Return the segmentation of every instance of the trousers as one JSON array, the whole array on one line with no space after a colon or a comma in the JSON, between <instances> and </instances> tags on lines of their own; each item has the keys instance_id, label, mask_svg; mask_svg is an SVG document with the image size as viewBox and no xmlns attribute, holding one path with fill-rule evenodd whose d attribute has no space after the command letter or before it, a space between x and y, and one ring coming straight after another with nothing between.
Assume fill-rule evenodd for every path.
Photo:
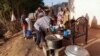
<instances>
[{"instance_id":1,"label":"trousers","mask_svg":"<svg viewBox=\"0 0 100 56\"><path fill-rule=\"evenodd\" d=\"M39 45L41 41L45 41L45 37L46 35L45 31L40 30L36 32L36 44Z\"/></svg>"}]
</instances>

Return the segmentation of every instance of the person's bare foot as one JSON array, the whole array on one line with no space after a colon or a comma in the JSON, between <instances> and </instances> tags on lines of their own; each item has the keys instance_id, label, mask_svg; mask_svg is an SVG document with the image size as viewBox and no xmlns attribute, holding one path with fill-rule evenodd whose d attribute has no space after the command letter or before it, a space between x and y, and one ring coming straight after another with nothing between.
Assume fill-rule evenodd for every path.
<instances>
[{"instance_id":1,"label":"person's bare foot","mask_svg":"<svg viewBox=\"0 0 100 56\"><path fill-rule=\"evenodd\" d=\"M36 50L39 51L43 50L42 49L42 47L38 46L36 46Z\"/></svg>"},{"instance_id":2,"label":"person's bare foot","mask_svg":"<svg viewBox=\"0 0 100 56\"><path fill-rule=\"evenodd\" d=\"M42 50L44 48L42 47L46 45L46 43L45 42L41 42L39 46Z\"/></svg>"},{"instance_id":3,"label":"person's bare foot","mask_svg":"<svg viewBox=\"0 0 100 56\"><path fill-rule=\"evenodd\" d=\"M25 39L26 40L27 40L26 36Z\"/></svg>"}]
</instances>

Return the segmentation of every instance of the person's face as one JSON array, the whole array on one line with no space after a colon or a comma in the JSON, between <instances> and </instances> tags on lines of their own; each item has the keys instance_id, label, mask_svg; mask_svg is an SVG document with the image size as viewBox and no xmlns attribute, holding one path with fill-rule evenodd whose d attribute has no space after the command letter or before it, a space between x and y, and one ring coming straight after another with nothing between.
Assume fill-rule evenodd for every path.
<instances>
[{"instance_id":1,"label":"person's face","mask_svg":"<svg viewBox=\"0 0 100 56\"><path fill-rule=\"evenodd\" d=\"M55 17L52 17L53 25L56 25L57 21Z\"/></svg>"},{"instance_id":2,"label":"person's face","mask_svg":"<svg viewBox=\"0 0 100 56\"><path fill-rule=\"evenodd\" d=\"M68 7L67 9L65 6L64 11L68 11Z\"/></svg>"},{"instance_id":3,"label":"person's face","mask_svg":"<svg viewBox=\"0 0 100 56\"><path fill-rule=\"evenodd\" d=\"M64 7L64 11L67 11L66 7L65 9Z\"/></svg>"},{"instance_id":4,"label":"person's face","mask_svg":"<svg viewBox=\"0 0 100 56\"><path fill-rule=\"evenodd\" d=\"M58 10L61 11L61 7L59 7Z\"/></svg>"},{"instance_id":5,"label":"person's face","mask_svg":"<svg viewBox=\"0 0 100 56\"><path fill-rule=\"evenodd\" d=\"M39 8L38 6L38 10L41 10L40 6Z\"/></svg>"}]
</instances>

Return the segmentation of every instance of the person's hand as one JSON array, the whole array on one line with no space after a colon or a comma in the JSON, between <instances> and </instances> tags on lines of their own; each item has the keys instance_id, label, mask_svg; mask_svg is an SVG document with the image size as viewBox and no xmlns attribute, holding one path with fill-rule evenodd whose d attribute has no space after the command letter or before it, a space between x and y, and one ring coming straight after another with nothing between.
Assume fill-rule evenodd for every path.
<instances>
[{"instance_id":1,"label":"person's hand","mask_svg":"<svg viewBox=\"0 0 100 56\"><path fill-rule=\"evenodd\" d=\"M47 32L50 32L50 28L47 28Z\"/></svg>"}]
</instances>

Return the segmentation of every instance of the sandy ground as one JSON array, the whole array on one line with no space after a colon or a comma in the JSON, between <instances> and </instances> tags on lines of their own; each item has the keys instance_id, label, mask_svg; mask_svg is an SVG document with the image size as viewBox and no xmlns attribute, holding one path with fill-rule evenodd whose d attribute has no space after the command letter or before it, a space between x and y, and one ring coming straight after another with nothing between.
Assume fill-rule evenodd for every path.
<instances>
[{"instance_id":1,"label":"sandy ground","mask_svg":"<svg viewBox=\"0 0 100 56\"><path fill-rule=\"evenodd\" d=\"M88 44L84 46L89 52L91 56L100 56L100 29L90 29L89 32L89 37Z\"/></svg>"},{"instance_id":2,"label":"sandy ground","mask_svg":"<svg viewBox=\"0 0 100 56\"><path fill-rule=\"evenodd\" d=\"M14 38L10 40L2 46L0 46L0 56L44 56L42 50L38 51L36 49L33 39L27 39L23 38L20 34L20 36L14 37Z\"/></svg>"},{"instance_id":3,"label":"sandy ground","mask_svg":"<svg viewBox=\"0 0 100 56\"><path fill-rule=\"evenodd\" d=\"M2 45L0 47L0 56L44 56L43 51L42 50L38 51L36 49L36 45L34 43L33 39L29 39L25 40L22 36L23 35L19 35L11 39ZM76 43L81 46L85 48L89 51L90 55L91 56L100 56L100 29L89 29L89 33L88 42L87 46L86 44L82 45L80 45L84 43L84 39L83 41L84 38L82 38L76 39Z\"/></svg>"}]
</instances>

